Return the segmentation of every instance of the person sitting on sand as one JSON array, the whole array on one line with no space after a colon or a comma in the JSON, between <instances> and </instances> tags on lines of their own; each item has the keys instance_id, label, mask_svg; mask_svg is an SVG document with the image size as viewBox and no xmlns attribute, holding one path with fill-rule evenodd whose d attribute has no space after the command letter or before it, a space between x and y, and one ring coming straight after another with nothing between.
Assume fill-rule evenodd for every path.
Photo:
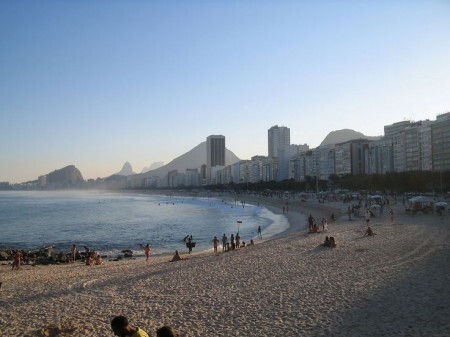
<instances>
[{"instance_id":1,"label":"person sitting on sand","mask_svg":"<svg viewBox=\"0 0 450 337\"><path fill-rule=\"evenodd\" d=\"M179 335L174 329L169 326L164 326L158 329L157 330L157 337L179 337Z\"/></svg>"},{"instance_id":2,"label":"person sitting on sand","mask_svg":"<svg viewBox=\"0 0 450 337\"><path fill-rule=\"evenodd\" d=\"M168 261L171 262L173 262L182 260L186 260L185 258L181 258L181 256L179 254L178 250L176 250L174 255L172 259L173 260Z\"/></svg>"},{"instance_id":3,"label":"person sitting on sand","mask_svg":"<svg viewBox=\"0 0 450 337\"><path fill-rule=\"evenodd\" d=\"M94 252L90 252L86 258L86 265L92 266L94 263Z\"/></svg>"},{"instance_id":4,"label":"person sitting on sand","mask_svg":"<svg viewBox=\"0 0 450 337\"><path fill-rule=\"evenodd\" d=\"M314 223L312 229L312 231L310 232L315 233L319 233L319 228L316 223Z\"/></svg>"},{"instance_id":5,"label":"person sitting on sand","mask_svg":"<svg viewBox=\"0 0 450 337\"><path fill-rule=\"evenodd\" d=\"M95 258L95 265L100 265L103 263L102 256L101 258L100 254L97 254Z\"/></svg>"},{"instance_id":6,"label":"person sitting on sand","mask_svg":"<svg viewBox=\"0 0 450 337\"><path fill-rule=\"evenodd\" d=\"M143 330L130 324L129 325L128 319L124 316L115 316L111 322L111 327L115 335L121 337L131 336L134 337L149 337L147 333Z\"/></svg>"},{"instance_id":7,"label":"person sitting on sand","mask_svg":"<svg viewBox=\"0 0 450 337\"><path fill-rule=\"evenodd\" d=\"M330 246L330 241L328 235L327 237L326 235L325 240L323 244L323 246L328 247Z\"/></svg>"},{"instance_id":8,"label":"person sitting on sand","mask_svg":"<svg viewBox=\"0 0 450 337\"><path fill-rule=\"evenodd\" d=\"M377 234L373 232L370 226L369 226L366 231L364 235L364 236L368 235L366 236L373 236Z\"/></svg>"},{"instance_id":9,"label":"person sitting on sand","mask_svg":"<svg viewBox=\"0 0 450 337\"><path fill-rule=\"evenodd\" d=\"M329 247L334 248L336 247L336 243L334 237L330 237L329 240Z\"/></svg>"}]
</instances>

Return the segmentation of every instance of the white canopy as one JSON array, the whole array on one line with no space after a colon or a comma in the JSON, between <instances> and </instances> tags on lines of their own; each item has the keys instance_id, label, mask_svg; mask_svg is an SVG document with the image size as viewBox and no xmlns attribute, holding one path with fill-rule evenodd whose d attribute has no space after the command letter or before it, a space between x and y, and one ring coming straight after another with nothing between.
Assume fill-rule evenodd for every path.
<instances>
[{"instance_id":1,"label":"white canopy","mask_svg":"<svg viewBox=\"0 0 450 337\"><path fill-rule=\"evenodd\" d=\"M409 200L410 202L415 203L432 203L433 201L434 200L428 197L422 196L418 196L410 199Z\"/></svg>"}]
</instances>

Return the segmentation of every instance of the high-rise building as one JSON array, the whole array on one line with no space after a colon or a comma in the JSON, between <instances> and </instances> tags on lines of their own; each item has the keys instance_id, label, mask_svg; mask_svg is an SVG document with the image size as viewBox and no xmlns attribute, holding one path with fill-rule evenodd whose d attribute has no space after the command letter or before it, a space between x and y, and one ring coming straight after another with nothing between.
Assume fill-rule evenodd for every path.
<instances>
[{"instance_id":1,"label":"high-rise building","mask_svg":"<svg viewBox=\"0 0 450 337\"><path fill-rule=\"evenodd\" d=\"M212 168L217 167L225 167L225 137L221 135L211 135L207 137L207 162L208 182L211 182L212 174Z\"/></svg>"},{"instance_id":2,"label":"high-rise building","mask_svg":"<svg viewBox=\"0 0 450 337\"><path fill-rule=\"evenodd\" d=\"M208 168L219 166L225 166L225 137L221 135L211 135L207 137L207 164Z\"/></svg>"},{"instance_id":3,"label":"high-rise building","mask_svg":"<svg viewBox=\"0 0 450 337\"><path fill-rule=\"evenodd\" d=\"M287 179L289 175L289 171L290 137L290 129L286 127L275 125L268 130L268 156L272 158L278 158L278 172L277 181L281 181Z\"/></svg>"}]
</instances>

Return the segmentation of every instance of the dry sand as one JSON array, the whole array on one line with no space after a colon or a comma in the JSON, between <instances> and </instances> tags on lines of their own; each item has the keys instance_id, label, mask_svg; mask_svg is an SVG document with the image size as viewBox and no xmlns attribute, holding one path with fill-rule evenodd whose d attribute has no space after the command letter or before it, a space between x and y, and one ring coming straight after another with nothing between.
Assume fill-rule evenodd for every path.
<instances>
[{"instance_id":1,"label":"dry sand","mask_svg":"<svg viewBox=\"0 0 450 337\"><path fill-rule=\"evenodd\" d=\"M226 253L195 255L188 260L170 263L163 259L108 262L100 266L88 267L80 263L55 266L25 266L19 271L11 271L9 266L0 266L0 281L4 281L0 293L0 336L112 336L109 323L112 317L121 314L128 316L131 322L155 336L155 329L167 323L175 328L184 336L450 336L450 248L450 217L440 218L436 215L411 216L404 213L400 206L396 207L396 218L393 224L387 216L371 219L371 225L377 235L373 237L363 237L365 227L363 217L349 222L344 214L345 204L290 201L287 216L292 226L284 236L266 241L257 245ZM339 219L330 225L327 233L308 234L304 231L305 215L312 213L318 220L323 216L329 217L333 211ZM268 203L273 211L280 212L285 201L253 198L252 202ZM338 247L333 249L321 246L325 235L335 236Z\"/></svg>"}]
</instances>

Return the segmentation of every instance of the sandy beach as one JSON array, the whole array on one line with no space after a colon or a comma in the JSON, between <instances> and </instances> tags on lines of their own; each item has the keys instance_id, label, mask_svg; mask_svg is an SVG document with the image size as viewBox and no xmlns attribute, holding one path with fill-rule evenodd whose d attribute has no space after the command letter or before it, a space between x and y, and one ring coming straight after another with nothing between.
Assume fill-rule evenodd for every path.
<instances>
[{"instance_id":1,"label":"sandy beach","mask_svg":"<svg viewBox=\"0 0 450 337\"><path fill-rule=\"evenodd\" d=\"M113 336L109 321L116 315L126 315L132 324L139 326L154 337L157 328L165 324L171 325L183 336L450 336L450 240L450 217L440 217L436 215L410 215L405 213L401 205L395 206L396 215L393 223L387 215L371 219L370 224L377 236L363 237L366 228L363 216L350 222L344 212L348 204L338 203L319 204L312 199L304 203L295 200L289 202L289 212L285 213L291 225L287 232L257 245L226 253L197 254L184 261L168 262L168 258L152 259L149 263L142 259L107 263L90 267L80 263L46 266L24 266L20 271L12 271L9 265L0 265L0 330L2 336ZM327 233L309 234L304 230L306 217L310 212L318 220L335 212L338 221L329 224ZM285 201L253 197L244 199L252 203L259 202L275 212L281 213ZM336 238L337 247L333 249L321 246L326 235Z\"/></svg>"}]
</instances>

